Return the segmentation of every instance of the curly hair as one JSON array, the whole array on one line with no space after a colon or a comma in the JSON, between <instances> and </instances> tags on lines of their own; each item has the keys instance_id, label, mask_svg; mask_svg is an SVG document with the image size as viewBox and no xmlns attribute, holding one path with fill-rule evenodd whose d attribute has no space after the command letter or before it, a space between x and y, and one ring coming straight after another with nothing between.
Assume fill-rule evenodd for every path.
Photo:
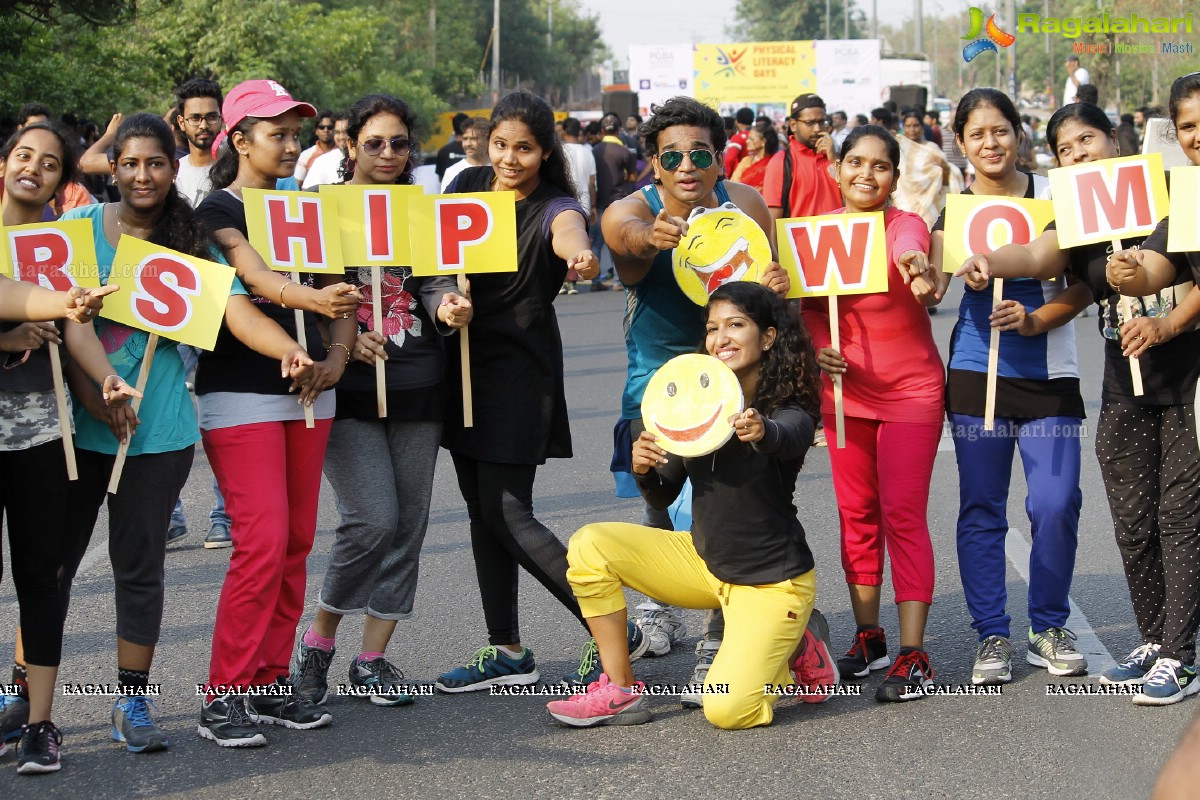
<instances>
[{"instance_id":1,"label":"curly hair","mask_svg":"<svg viewBox=\"0 0 1200 800\"><path fill-rule=\"evenodd\" d=\"M379 114L391 114L399 118L407 129L412 146L410 153L414 153L418 150L416 136L417 118L408 105L401 99L387 94L370 94L357 101L348 111L347 146L344 150L345 157L340 168L340 175L343 181L350 181L354 176L355 162L349 156L349 145L358 143L358 137L368 120ZM409 184L413 182L414 159L410 156L406 159L404 168L394 183L401 184Z\"/></svg>"},{"instance_id":2,"label":"curly hair","mask_svg":"<svg viewBox=\"0 0 1200 800\"><path fill-rule=\"evenodd\" d=\"M193 210L173 186L167 194L159 217L149 238L150 242L193 256L205 259L212 259L214 243L208 231L194 215ZM113 161L118 161L128 143L134 139L153 139L171 163L175 163L175 139L171 128L160 116L149 113L138 113L124 120L118 129L113 143Z\"/></svg>"},{"instance_id":3,"label":"curly hair","mask_svg":"<svg viewBox=\"0 0 1200 800\"><path fill-rule=\"evenodd\" d=\"M511 93L502 98L492 111L490 121L493 135L498 124L505 121L517 121L526 125L547 157L539 167L539 178L559 188L572 197L578 196L561 141L556 133L553 111L544 99L533 93L523 89Z\"/></svg>"},{"instance_id":4,"label":"curly hair","mask_svg":"<svg viewBox=\"0 0 1200 800\"><path fill-rule=\"evenodd\" d=\"M0 150L0 162L6 161L23 137L30 131L43 130L48 131L58 139L61 149L61 168L58 185L54 188L56 192L76 179L78 154L71 137L58 126L47 122L41 122L28 125L13 133Z\"/></svg>"},{"instance_id":5,"label":"curly hair","mask_svg":"<svg viewBox=\"0 0 1200 800\"><path fill-rule=\"evenodd\" d=\"M693 126L707 129L710 134L714 150L719 154L724 150L727 140L724 123L720 115L712 108L692 98L684 96L678 96L669 99L661 105L651 106L652 117L638 126L638 136L642 140L647 156L651 157L658 154L658 136L662 131L675 126Z\"/></svg>"},{"instance_id":6,"label":"curly hair","mask_svg":"<svg viewBox=\"0 0 1200 800\"><path fill-rule=\"evenodd\" d=\"M775 343L762 356L755 398L747 398L746 402L765 416L786 405L796 405L811 415L815 421L819 418L821 390L820 376L811 339L799 314L773 292L762 285L746 281L731 281L720 286L710 297L706 312L718 302L731 302L763 331L774 327L776 331Z\"/></svg>"}]
</instances>

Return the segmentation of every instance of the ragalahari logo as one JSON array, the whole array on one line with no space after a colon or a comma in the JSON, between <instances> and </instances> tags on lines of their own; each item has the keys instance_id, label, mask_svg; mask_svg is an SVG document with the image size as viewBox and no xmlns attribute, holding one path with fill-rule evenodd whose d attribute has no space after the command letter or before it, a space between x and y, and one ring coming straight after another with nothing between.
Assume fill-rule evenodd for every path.
<instances>
[{"instance_id":1,"label":"ragalahari logo","mask_svg":"<svg viewBox=\"0 0 1200 800\"><path fill-rule=\"evenodd\" d=\"M970 15L970 28L968 34L960 38L969 42L963 49L964 60L968 63L985 51L998 52L997 45L1006 48L1013 44L1015 36L1000 29L996 23L994 14L987 18L986 25L984 23L984 12L976 7L971 7L969 11Z\"/></svg>"}]
</instances>

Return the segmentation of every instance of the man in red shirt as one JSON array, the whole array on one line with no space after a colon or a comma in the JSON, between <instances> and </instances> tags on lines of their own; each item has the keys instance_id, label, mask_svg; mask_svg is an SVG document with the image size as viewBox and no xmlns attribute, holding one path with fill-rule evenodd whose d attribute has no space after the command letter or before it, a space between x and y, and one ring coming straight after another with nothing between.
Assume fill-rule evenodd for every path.
<instances>
[{"instance_id":1,"label":"man in red shirt","mask_svg":"<svg viewBox=\"0 0 1200 800\"><path fill-rule=\"evenodd\" d=\"M816 94L802 94L791 103L788 124L790 137L788 147L774 155L768 165L763 188L763 194L773 219L814 216L835 210L843 205L839 187L834 176L835 155L824 101Z\"/></svg>"},{"instance_id":2,"label":"man in red shirt","mask_svg":"<svg viewBox=\"0 0 1200 800\"><path fill-rule=\"evenodd\" d=\"M745 154L745 145L751 128L754 122L754 113L749 107L743 107L737 111L735 118L736 132L731 135L725 149L723 156L724 176L727 178L732 175L741 159Z\"/></svg>"}]
</instances>

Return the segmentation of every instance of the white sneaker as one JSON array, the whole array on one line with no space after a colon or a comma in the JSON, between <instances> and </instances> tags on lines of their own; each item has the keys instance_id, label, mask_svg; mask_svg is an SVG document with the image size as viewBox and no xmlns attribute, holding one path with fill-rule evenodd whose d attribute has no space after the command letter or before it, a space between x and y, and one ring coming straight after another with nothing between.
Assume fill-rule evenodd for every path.
<instances>
[{"instance_id":1,"label":"white sneaker","mask_svg":"<svg viewBox=\"0 0 1200 800\"><path fill-rule=\"evenodd\" d=\"M680 694L681 705L686 708L703 708L703 687L710 667L721 645L721 639L712 639L704 638L697 642L695 650L697 659L693 674L685 691Z\"/></svg>"},{"instance_id":2,"label":"white sneaker","mask_svg":"<svg viewBox=\"0 0 1200 800\"><path fill-rule=\"evenodd\" d=\"M637 610L642 612L636 623L649 643L648 648L644 654L645 657L655 657L667 655L674 644L686 637L687 631L685 623L672 607L663 605L650 601L637 605Z\"/></svg>"}]
</instances>

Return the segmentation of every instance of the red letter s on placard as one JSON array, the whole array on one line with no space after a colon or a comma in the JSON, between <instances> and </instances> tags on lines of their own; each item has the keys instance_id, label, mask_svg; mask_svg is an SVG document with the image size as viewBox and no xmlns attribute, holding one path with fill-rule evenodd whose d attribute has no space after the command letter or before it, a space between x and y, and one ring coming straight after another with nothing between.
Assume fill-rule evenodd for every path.
<instances>
[{"instance_id":1,"label":"red letter s on placard","mask_svg":"<svg viewBox=\"0 0 1200 800\"><path fill-rule=\"evenodd\" d=\"M190 298L199 294L200 278L195 269L188 263L165 254L158 254L148 258L139 264L134 278L135 288L131 295L131 307L133 314L145 323L164 332L180 330L190 321L193 311L193 305Z\"/></svg>"},{"instance_id":2,"label":"red letter s on placard","mask_svg":"<svg viewBox=\"0 0 1200 800\"><path fill-rule=\"evenodd\" d=\"M435 232L437 243L438 268L446 270L462 270L465 266L465 249L469 246L480 244L488 238L494 227L493 215L489 206L481 200L465 199L435 200Z\"/></svg>"},{"instance_id":3,"label":"red letter s on placard","mask_svg":"<svg viewBox=\"0 0 1200 800\"><path fill-rule=\"evenodd\" d=\"M9 233L10 250L16 271L15 279L39 284L45 288L57 291L67 291L77 284L72 277L64 268L73 260L73 249L70 239L59 231L48 229L37 229L26 231Z\"/></svg>"}]
</instances>

